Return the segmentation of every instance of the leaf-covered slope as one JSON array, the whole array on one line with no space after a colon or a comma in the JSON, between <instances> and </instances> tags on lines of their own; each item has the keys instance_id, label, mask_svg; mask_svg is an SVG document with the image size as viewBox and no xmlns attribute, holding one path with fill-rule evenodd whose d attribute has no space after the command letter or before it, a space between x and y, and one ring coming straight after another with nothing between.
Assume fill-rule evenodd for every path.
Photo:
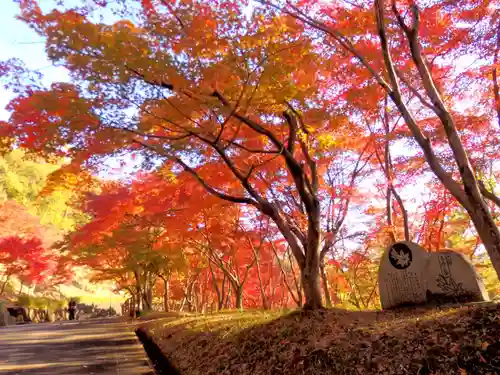
<instances>
[{"instance_id":1,"label":"leaf-covered slope","mask_svg":"<svg viewBox=\"0 0 500 375\"><path fill-rule=\"evenodd\" d=\"M172 363L179 368L182 374L394 374L497 374L500 370L500 304L483 304L459 308L388 311L352 312L341 310L331 310L305 315L298 313L280 316L276 313L263 312L225 313L205 316L174 318L153 321L145 324L155 340Z\"/></svg>"}]
</instances>

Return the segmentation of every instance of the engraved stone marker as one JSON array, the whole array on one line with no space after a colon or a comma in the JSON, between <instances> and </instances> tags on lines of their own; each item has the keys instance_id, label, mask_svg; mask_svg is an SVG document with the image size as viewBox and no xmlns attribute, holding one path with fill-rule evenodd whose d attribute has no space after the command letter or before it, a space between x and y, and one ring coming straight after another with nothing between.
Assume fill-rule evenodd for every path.
<instances>
[{"instance_id":1,"label":"engraved stone marker","mask_svg":"<svg viewBox=\"0 0 500 375\"><path fill-rule=\"evenodd\" d=\"M484 286L473 266L462 254L449 250L442 250L436 253L429 253L414 243L404 241L395 243L387 249L382 257L378 275L381 304L384 309L407 304L419 304L433 302L443 303L454 302L470 302L489 301L488 295Z\"/></svg>"},{"instance_id":2,"label":"engraved stone marker","mask_svg":"<svg viewBox=\"0 0 500 375\"><path fill-rule=\"evenodd\" d=\"M428 299L449 302L468 302L487 301L489 298L483 283L477 274L473 266L462 254L449 250L443 250L432 254L426 268L425 275L427 283L428 295Z\"/></svg>"},{"instance_id":3,"label":"engraved stone marker","mask_svg":"<svg viewBox=\"0 0 500 375\"><path fill-rule=\"evenodd\" d=\"M382 257L378 275L380 296L382 307L385 309L404 304L418 304L427 302L426 293L427 287L424 275L430 255L418 245L414 243L405 241L401 241L393 244L387 249Z\"/></svg>"}]
</instances>

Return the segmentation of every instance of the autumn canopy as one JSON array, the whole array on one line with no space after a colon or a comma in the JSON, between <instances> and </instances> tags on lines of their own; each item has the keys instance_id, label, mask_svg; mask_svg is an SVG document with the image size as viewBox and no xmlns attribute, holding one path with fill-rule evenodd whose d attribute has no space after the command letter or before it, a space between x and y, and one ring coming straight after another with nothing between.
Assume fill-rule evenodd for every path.
<instances>
[{"instance_id":1,"label":"autumn canopy","mask_svg":"<svg viewBox=\"0 0 500 375\"><path fill-rule=\"evenodd\" d=\"M46 160L68 160L51 178L52 187L67 183L70 175L82 182L72 188L86 190L75 204L89 219L67 234L58 246L78 264L94 268L96 280L112 280L139 305L152 309L156 298L162 298L165 310L174 308L197 310L261 306L265 308L294 305L313 309L344 302L361 309L377 305L376 273L381 252L389 243L403 239L417 242L432 252L448 247L467 254L479 267L495 294L500 270L500 233L497 225L500 206L497 185L499 175L500 103L498 82L500 31L499 7L489 0L424 1L402 0L274 1L172 0L86 0L80 6L48 9L36 0L20 0L20 18L45 39L48 58L70 72L70 81L45 86L14 59L0 64L0 73L18 96L9 103L10 120L0 125L4 149L21 148ZM132 179L87 183L102 172L103 162L117 158L139 170Z\"/></svg>"}]
</instances>

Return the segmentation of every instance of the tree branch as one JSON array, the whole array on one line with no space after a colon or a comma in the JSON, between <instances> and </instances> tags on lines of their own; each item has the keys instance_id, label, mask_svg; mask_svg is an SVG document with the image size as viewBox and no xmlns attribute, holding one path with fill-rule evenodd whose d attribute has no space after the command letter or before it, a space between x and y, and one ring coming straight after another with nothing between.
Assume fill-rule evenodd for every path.
<instances>
[{"instance_id":1,"label":"tree branch","mask_svg":"<svg viewBox=\"0 0 500 375\"><path fill-rule=\"evenodd\" d=\"M445 171L434 152L429 139L424 136L415 119L402 99L401 92L391 55L386 34L384 15L384 0L375 0L375 5L377 24L377 28L381 44L384 60L393 88L389 93L389 95L398 108L415 139L424 152L427 161L431 169L457 200L466 208L470 209L470 204L464 192L458 183L454 180L450 174ZM409 28L403 22L401 27L405 30ZM403 21L398 12L399 21ZM418 22L416 20L413 25L418 26Z\"/></svg>"},{"instance_id":2,"label":"tree branch","mask_svg":"<svg viewBox=\"0 0 500 375\"><path fill-rule=\"evenodd\" d=\"M478 184L482 195L486 198L492 202L500 208L500 197L496 196L494 193L489 191L481 180L478 179Z\"/></svg>"},{"instance_id":3,"label":"tree branch","mask_svg":"<svg viewBox=\"0 0 500 375\"><path fill-rule=\"evenodd\" d=\"M497 120L499 128L500 126L500 89L498 79L497 69L498 61L498 57L500 50L500 19L498 22L496 36L496 47L494 52L494 56L492 74L493 86L495 103L494 103L497 114Z\"/></svg>"},{"instance_id":4,"label":"tree branch","mask_svg":"<svg viewBox=\"0 0 500 375\"><path fill-rule=\"evenodd\" d=\"M235 203L239 203L248 204L253 206L258 207L258 203L254 200L250 198L234 196L223 193L218 191L211 186L207 184L201 176L192 168L187 165L182 159L168 155L163 151L156 148L141 141L136 139L135 142L141 145L145 148L155 152L161 155L170 159L174 159L178 164L182 166L184 170L191 175L203 186L205 190L211 194L220 198L221 199Z\"/></svg>"},{"instance_id":5,"label":"tree branch","mask_svg":"<svg viewBox=\"0 0 500 375\"><path fill-rule=\"evenodd\" d=\"M298 8L288 2L287 3L293 10L293 12L282 8L268 0L256 0L261 3L282 11L291 16L316 29L322 31L328 35L329 35L343 47L358 59L362 65L366 67L378 83L384 90L389 91L391 90L390 86L379 73L375 70L355 47L349 39L339 31L329 27L320 22L315 20L303 12Z\"/></svg>"}]
</instances>

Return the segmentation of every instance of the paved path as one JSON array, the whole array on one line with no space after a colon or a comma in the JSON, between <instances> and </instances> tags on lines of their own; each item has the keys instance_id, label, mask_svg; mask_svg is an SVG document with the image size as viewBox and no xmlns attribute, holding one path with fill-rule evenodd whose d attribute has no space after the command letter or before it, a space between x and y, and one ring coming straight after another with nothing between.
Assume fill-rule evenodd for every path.
<instances>
[{"instance_id":1,"label":"paved path","mask_svg":"<svg viewBox=\"0 0 500 375\"><path fill-rule=\"evenodd\" d=\"M5 375L25 374L48 375L107 374L132 375L153 375L154 373L148 365L143 347L138 341L133 331L134 326L116 319L105 319L96 321L31 324L6 327L0 327L0 374Z\"/></svg>"}]
</instances>

